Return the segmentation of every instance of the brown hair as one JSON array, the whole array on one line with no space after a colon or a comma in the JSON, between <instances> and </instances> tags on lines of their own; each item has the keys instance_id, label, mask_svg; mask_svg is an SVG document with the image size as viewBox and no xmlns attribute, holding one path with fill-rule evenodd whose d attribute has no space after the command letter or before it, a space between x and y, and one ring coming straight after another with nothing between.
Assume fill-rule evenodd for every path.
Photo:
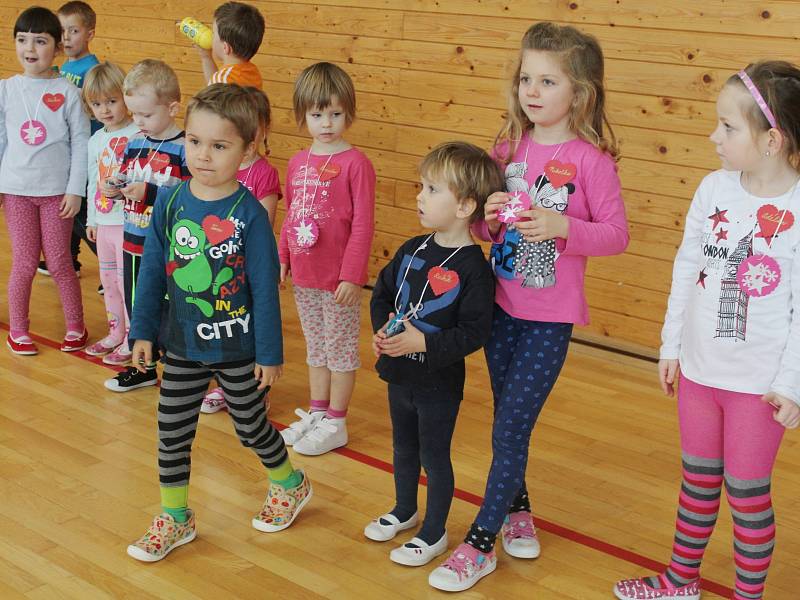
<instances>
[{"instance_id":1,"label":"brown hair","mask_svg":"<svg viewBox=\"0 0 800 600\"><path fill-rule=\"evenodd\" d=\"M57 11L57 15L66 17L74 15L79 15L85 27L90 30L94 30L96 26L96 14L89 4L86 3L79 0L73 0L62 5Z\"/></svg>"},{"instance_id":2,"label":"brown hair","mask_svg":"<svg viewBox=\"0 0 800 600\"><path fill-rule=\"evenodd\" d=\"M508 154L502 157L505 164L509 163L525 133L534 128L534 124L528 119L521 107L518 94L523 53L529 49L555 53L561 60L561 66L572 84L574 95L569 118L569 127L580 138L592 144L613 158L617 158L619 154L616 138L608 121L605 109L604 62L602 50L596 38L570 26L562 26L548 22L541 22L530 27L523 36L520 50L511 84L508 90L508 112L505 117L505 122L496 138L495 143L509 142Z\"/></svg>"},{"instance_id":3,"label":"brown hair","mask_svg":"<svg viewBox=\"0 0 800 600\"><path fill-rule=\"evenodd\" d=\"M264 150L268 155L268 149L267 136L271 126L271 106L267 94L258 88L248 86L243 89L249 94L254 104L256 111L258 124L261 129L264 136ZM262 151L258 147L257 152Z\"/></svg>"},{"instance_id":4,"label":"brown hair","mask_svg":"<svg viewBox=\"0 0 800 600\"><path fill-rule=\"evenodd\" d=\"M193 113L200 110L207 111L231 122L244 142L245 146L254 141L259 125L259 117L256 105L250 93L244 88L236 84L227 84L217 83L209 86L200 91L190 100L186 110L185 121L187 125Z\"/></svg>"},{"instance_id":5,"label":"brown hair","mask_svg":"<svg viewBox=\"0 0 800 600\"><path fill-rule=\"evenodd\" d=\"M162 61L154 59L145 59L134 65L125 77L123 89L125 95L132 95L137 88L146 85L152 86L158 100L163 103L180 102L181 98L180 86L177 76L171 67Z\"/></svg>"},{"instance_id":6,"label":"brown hair","mask_svg":"<svg viewBox=\"0 0 800 600\"><path fill-rule=\"evenodd\" d=\"M470 217L470 223L475 222L483 215L485 202L490 194L504 189L504 177L499 166L483 149L467 142L455 141L440 144L424 157L419 167L419 174L427 178L441 178L446 181L449 188L459 201L473 199L476 203L476 209Z\"/></svg>"},{"instance_id":7,"label":"brown hair","mask_svg":"<svg viewBox=\"0 0 800 600\"><path fill-rule=\"evenodd\" d=\"M299 128L305 123L307 112L316 108L322 110L331 105L335 97L344 110L348 128L356 118L356 102L354 85L349 75L338 66L328 62L321 62L312 65L303 70L295 82L293 97L293 106L295 119Z\"/></svg>"},{"instance_id":8,"label":"brown hair","mask_svg":"<svg viewBox=\"0 0 800 600\"><path fill-rule=\"evenodd\" d=\"M800 67L786 61L770 60L750 64L744 69L762 96L775 118L777 127L784 136L786 157L796 169L800 163L800 110ZM752 131L758 133L769 130L771 125L738 75L734 74L727 80L726 85L739 85L746 91L750 99L745 114Z\"/></svg>"},{"instance_id":9,"label":"brown hair","mask_svg":"<svg viewBox=\"0 0 800 600\"><path fill-rule=\"evenodd\" d=\"M220 40L230 45L234 55L249 61L258 51L262 43L265 27L265 20L257 8L248 4L237 2L226 2L218 7L213 14L217 27L217 32Z\"/></svg>"},{"instance_id":10,"label":"brown hair","mask_svg":"<svg viewBox=\"0 0 800 600\"><path fill-rule=\"evenodd\" d=\"M86 74L82 88L81 94L85 109L91 117L92 113L90 104L92 101L117 95L122 96L125 74L123 70L115 64L107 61L92 67Z\"/></svg>"}]
</instances>

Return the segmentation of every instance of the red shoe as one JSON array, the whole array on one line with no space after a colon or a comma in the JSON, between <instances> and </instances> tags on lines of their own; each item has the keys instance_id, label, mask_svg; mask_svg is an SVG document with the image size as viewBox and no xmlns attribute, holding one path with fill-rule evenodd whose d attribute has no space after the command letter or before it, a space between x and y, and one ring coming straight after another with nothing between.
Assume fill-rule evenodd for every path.
<instances>
[{"instance_id":1,"label":"red shoe","mask_svg":"<svg viewBox=\"0 0 800 600\"><path fill-rule=\"evenodd\" d=\"M65 337L60 348L61 352L74 352L83 349L87 345L88 339L88 331L84 328L83 334L78 338L73 338Z\"/></svg>"},{"instance_id":2,"label":"red shoe","mask_svg":"<svg viewBox=\"0 0 800 600\"><path fill-rule=\"evenodd\" d=\"M23 336L18 340L14 340L10 334L7 337L7 344L13 353L20 355L34 355L38 354L38 350L32 340L27 336Z\"/></svg>"}]
</instances>

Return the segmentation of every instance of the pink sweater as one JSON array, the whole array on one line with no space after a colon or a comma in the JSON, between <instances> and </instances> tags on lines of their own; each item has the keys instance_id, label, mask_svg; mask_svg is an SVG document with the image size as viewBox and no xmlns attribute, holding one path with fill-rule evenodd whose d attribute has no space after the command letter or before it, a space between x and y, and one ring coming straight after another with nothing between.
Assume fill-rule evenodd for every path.
<instances>
[{"instance_id":1,"label":"pink sweater","mask_svg":"<svg viewBox=\"0 0 800 600\"><path fill-rule=\"evenodd\" d=\"M591 144L577 138L564 144L553 159L559 145L542 145L526 138L519 146L511 162L505 169L507 191L529 191L532 198L537 189L535 205L565 214L569 220L568 237L535 244L524 244L521 249L518 231L503 226L496 237L491 237L485 222L481 220L473 228L473 232L483 240L494 242L491 259L497 280L496 303L513 317L527 320L570 323L585 325L589 322L588 308L584 291L584 279L587 257L620 254L627 248L629 237L619 178L614 161ZM545 165L552 160L558 161L555 175L544 176ZM507 147L504 143L493 150L495 156L503 156ZM557 180L558 176L569 179L565 182ZM549 178L555 179L556 188Z\"/></svg>"},{"instance_id":2,"label":"pink sweater","mask_svg":"<svg viewBox=\"0 0 800 600\"><path fill-rule=\"evenodd\" d=\"M341 280L364 286L367 280L367 268L374 231L375 172L369 159L358 149L352 148L330 156L311 154L309 149L299 152L288 162L285 199L288 212L281 229L279 248L280 262L289 266L293 283L299 286L334 291ZM304 187L305 191L305 217L314 219L320 232L316 244L309 248L297 246L294 226L298 217L302 216ZM304 171L308 160L308 175ZM319 173L328 161L324 173Z\"/></svg>"}]
</instances>

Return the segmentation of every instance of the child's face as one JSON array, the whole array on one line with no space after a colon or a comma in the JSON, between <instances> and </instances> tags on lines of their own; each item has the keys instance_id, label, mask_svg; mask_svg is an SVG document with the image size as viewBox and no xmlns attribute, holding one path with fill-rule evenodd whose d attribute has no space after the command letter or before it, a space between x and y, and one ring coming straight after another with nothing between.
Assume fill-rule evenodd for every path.
<instances>
[{"instance_id":1,"label":"child's face","mask_svg":"<svg viewBox=\"0 0 800 600\"><path fill-rule=\"evenodd\" d=\"M15 38L15 45L17 57L26 75L33 77L50 77L53 60L59 49L59 43L50 34L44 33L18 32Z\"/></svg>"},{"instance_id":2,"label":"child's face","mask_svg":"<svg viewBox=\"0 0 800 600\"><path fill-rule=\"evenodd\" d=\"M98 98L93 98L88 102L95 119L103 124L106 128L112 128L123 124L128 121L128 110L125 104L122 93L118 93Z\"/></svg>"},{"instance_id":3,"label":"child's face","mask_svg":"<svg viewBox=\"0 0 800 600\"><path fill-rule=\"evenodd\" d=\"M563 70L555 54L546 51L532 50L524 50L522 57L518 98L523 112L532 123L545 127L556 125L568 119L574 94L572 83L568 76Z\"/></svg>"},{"instance_id":4,"label":"child's face","mask_svg":"<svg viewBox=\"0 0 800 600\"><path fill-rule=\"evenodd\" d=\"M166 104L158 98L152 85L147 84L132 90L130 94L125 95L124 100L134 122L143 134L156 138L174 126L174 120L178 112L179 102L173 102Z\"/></svg>"},{"instance_id":5,"label":"child's face","mask_svg":"<svg viewBox=\"0 0 800 600\"><path fill-rule=\"evenodd\" d=\"M58 17L62 27L62 37L64 53L70 59L78 58L87 53L89 44L94 36L94 30L88 29L85 25L81 16L77 14L66 16L60 15Z\"/></svg>"},{"instance_id":6,"label":"child's face","mask_svg":"<svg viewBox=\"0 0 800 600\"><path fill-rule=\"evenodd\" d=\"M743 86L733 85L725 85L720 92L716 105L718 118L717 127L710 136L710 140L715 144L717 153L722 163L723 169L748 171L755 167L761 160L763 153L758 145L765 141L758 139L763 136L768 139L768 133L764 132L754 138L750 124L745 114L744 110L752 104L753 98Z\"/></svg>"},{"instance_id":7,"label":"child's face","mask_svg":"<svg viewBox=\"0 0 800 600\"><path fill-rule=\"evenodd\" d=\"M246 144L232 122L206 110L196 110L191 113L186 125L186 155L187 165L193 177L204 186L214 188L227 185L236 180L237 173L245 155L252 148L253 144Z\"/></svg>"},{"instance_id":8,"label":"child's face","mask_svg":"<svg viewBox=\"0 0 800 600\"><path fill-rule=\"evenodd\" d=\"M315 107L311 110L306 112L306 122L310 135L316 140L325 144L333 144L339 141L347 128L346 114L339 102L338 98L332 97L330 105L323 109Z\"/></svg>"},{"instance_id":9,"label":"child's face","mask_svg":"<svg viewBox=\"0 0 800 600\"><path fill-rule=\"evenodd\" d=\"M421 225L425 228L437 230L448 230L460 220L470 216L465 202L461 202L451 190L447 182L443 177L428 174L420 177L421 189L417 196L418 215Z\"/></svg>"}]
</instances>

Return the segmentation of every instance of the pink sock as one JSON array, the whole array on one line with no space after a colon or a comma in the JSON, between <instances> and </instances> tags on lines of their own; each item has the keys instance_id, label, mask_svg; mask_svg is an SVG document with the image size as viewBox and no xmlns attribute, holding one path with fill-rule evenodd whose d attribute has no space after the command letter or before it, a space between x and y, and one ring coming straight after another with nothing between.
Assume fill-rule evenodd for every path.
<instances>
[{"instance_id":1,"label":"pink sock","mask_svg":"<svg viewBox=\"0 0 800 600\"><path fill-rule=\"evenodd\" d=\"M324 411L328 410L329 406L329 400L310 400L310 412L317 412Z\"/></svg>"},{"instance_id":2,"label":"pink sock","mask_svg":"<svg viewBox=\"0 0 800 600\"><path fill-rule=\"evenodd\" d=\"M326 412L326 417L330 419L338 419L345 418L347 414L347 408L340 410L334 409L329 406Z\"/></svg>"}]
</instances>

